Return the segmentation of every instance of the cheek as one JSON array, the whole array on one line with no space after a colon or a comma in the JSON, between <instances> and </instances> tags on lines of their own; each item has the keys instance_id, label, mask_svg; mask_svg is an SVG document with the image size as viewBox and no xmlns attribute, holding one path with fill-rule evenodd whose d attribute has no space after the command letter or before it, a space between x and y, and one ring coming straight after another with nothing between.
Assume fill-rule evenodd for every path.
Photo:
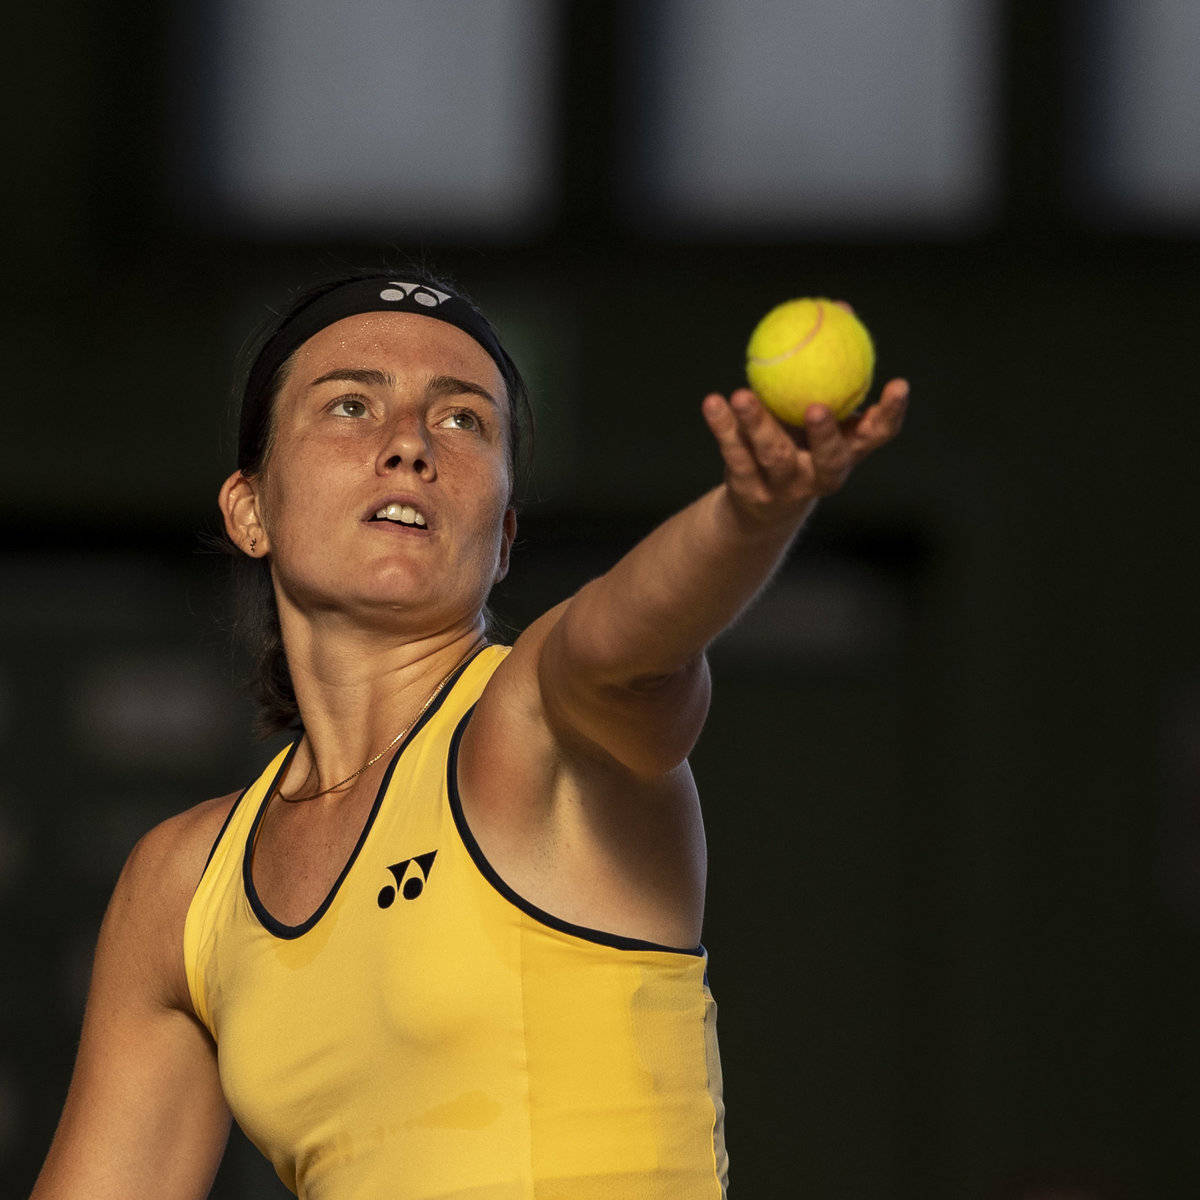
<instances>
[{"instance_id":1,"label":"cheek","mask_svg":"<svg viewBox=\"0 0 1200 1200\"><path fill-rule=\"evenodd\" d=\"M302 491L289 488L286 481L282 481L277 477L260 493L259 514L260 520L270 539L276 554L294 546L301 540L302 531L311 524L303 511L308 496Z\"/></svg>"},{"instance_id":2,"label":"cheek","mask_svg":"<svg viewBox=\"0 0 1200 1200\"><path fill-rule=\"evenodd\" d=\"M276 469L265 472L259 505L259 515L264 527L274 540L278 540L287 522L282 519L292 510L294 497L290 496L286 476Z\"/></svg>"},{"instance_id":3,"label":"cheek","mask_svg":"<svg viewBox=\"0 0 1200 1200\"><path fill-rule=\"evenodd\" d=\"M474 528L471 540L473 545L484 550L489 556L494 553L503 541L503 520L507 507L506 501L498 497L494 502L489 502L484 510L478 513L478 517L473 523Z\"/></svg>"},{"instance_id":4,"label":"cheek","mask_svg":"<svg viewBox=\"0 0 1200 1200\"><path fill-rule=\"evenodd\" d=\"M346 495L343 466L356 467L357 463L343 464L342 459L327 446L314 439L297 436L278 447L263 468L260 513L264 526L273 537L310 528L318 513L330 514L337 511L337 501Z\"/></svg>"}]
</instances>

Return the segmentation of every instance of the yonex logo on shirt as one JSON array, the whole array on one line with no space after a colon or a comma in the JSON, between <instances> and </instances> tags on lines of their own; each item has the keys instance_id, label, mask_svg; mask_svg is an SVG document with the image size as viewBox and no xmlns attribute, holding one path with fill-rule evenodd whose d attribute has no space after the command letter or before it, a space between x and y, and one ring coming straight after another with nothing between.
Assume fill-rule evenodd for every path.
<instances>
[{"instance_id":1,"label":"yonex logo on shirt","mask_svg":"<svg viewBox=\"0 0 1200 1200\"><path fill-rule=\"evenodd\" d=\"M388 866L387 869L395 879L395 886L385 885L379 892L377 901L380 908L385 909L391 906L395 899L398 890L405 900L414 900L420 896L428 879L437 851L434 850Z\"/></svg>"}]
</instances>

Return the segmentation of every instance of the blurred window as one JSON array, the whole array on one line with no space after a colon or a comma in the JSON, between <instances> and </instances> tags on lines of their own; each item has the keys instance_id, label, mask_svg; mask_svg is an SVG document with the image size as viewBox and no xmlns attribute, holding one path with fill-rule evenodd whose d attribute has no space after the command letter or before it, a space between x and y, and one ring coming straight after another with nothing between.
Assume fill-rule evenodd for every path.
<instances>
[{"instance_id":1,"label":"blurred window","mask_svg":"<svg viewBox=\"0 0 1200 1200\"><path fill-rule=\"evenodd\" d=\"M553 6L548 0L457 0L450 6L427 0L211 0L205 17L213 27L187 38L184 53L201 85L199 122L205 130L187 173L196 192L225 216L279 234L332 231L506 236L536 226L547 208L551 181Z\"/></svg>"},{"instance_id":2,"label":"blurred window","mask_svg":"<svg viewBox=\"0 0 1200 1200\"><path fill-rule=\"evenodd\" d=\"M627 200L636 220L659 227L747 235L813 231L955 233L987 222L995 202L995 99L998 52L995 4L989 0L805 0L661 0L642 6L636 53L638 86L630 93L631 120L641 127Z\"/></svg>"},{"instance_id":3,"label":"blurred window","mask_svg":"<svg viewBox=\"0 0 1200 1200\"><path fill-rule=\"evenodd\" d=\"M1080 64L1084 71L1082 154L1073 182L1074 203L1087 218L1150 230L1195 229L1200 223L1200 76L1196 65L1200 49L1200 5L1193 0L1091 0L1080 5Z\"/></svg>"}]
</instances>

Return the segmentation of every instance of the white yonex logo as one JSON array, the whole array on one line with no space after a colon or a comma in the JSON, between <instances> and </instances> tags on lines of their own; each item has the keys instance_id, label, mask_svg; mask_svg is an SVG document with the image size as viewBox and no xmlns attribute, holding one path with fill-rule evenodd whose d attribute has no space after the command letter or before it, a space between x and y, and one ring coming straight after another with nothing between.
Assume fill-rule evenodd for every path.
<instances>
[{"instance_id":1,"label":"white yonex logo","mask_svg":"<svg viewBox=\"0 0 1200 1200\"><path fill-rule=\"evenodd\" d=\"M451 298L450 294L434 289L424 284L390 281L389 286L380 292L381 300L399 302L407 299L426 307L436 307Z\"/></svg>"}]
</instances>

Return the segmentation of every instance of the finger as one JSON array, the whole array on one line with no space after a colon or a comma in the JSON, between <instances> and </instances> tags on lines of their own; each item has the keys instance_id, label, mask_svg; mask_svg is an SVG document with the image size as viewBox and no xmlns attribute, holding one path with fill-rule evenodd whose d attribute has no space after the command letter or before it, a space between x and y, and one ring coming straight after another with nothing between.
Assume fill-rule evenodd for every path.
<instances>
[{"instance_id":1,"label":"finger","mask_svg":"<svg viewBox=\"0 0 1200 1200\"><path fill-rule=\"evenodd\" d=\"M806 429L811 456L814 485L819 492L826 494L837 489L843 483L851 465L851 452L850 441L840 428L829 409L823 405L810 405L805 412Z\"/></svg>"},{"instance_id":2,"label":"finger","mask_svg":"<svg viewBox=\"0 0 1200 1200\"><path fill-rule=\"evenodd\" d=\"M753 454L745 442L737 419L728 401L721 394L713 393L706 396L702 404L702 413L714 437L731 478L758 481L759 475Z\"/></svg>"},{"instance_id":3,"label":"finger","mask_svg":"<svg viewBox=\"0 0 1200 1200\"><path fill-rule=\"evenodd\" d=\"M900 432L907 409L910 389L907 381L903 379L892 379L884 386L879 401L861 414L853 429L854 453L857 461L894 438Z\"/></svg>"},{"instance_id":4,"label":"finger","mask_svg":"<svg viewBox=\"0 0 1200 1200\"><path fill-rule=\"evenodd\" d=\"M768 412L754 393L748 389L740 389L731 396L730 402L744 437L766 481L774 486L782 486L791 481L799 471L800 461L794 441L777 419Z\"/></svg>"}]
</instances>

